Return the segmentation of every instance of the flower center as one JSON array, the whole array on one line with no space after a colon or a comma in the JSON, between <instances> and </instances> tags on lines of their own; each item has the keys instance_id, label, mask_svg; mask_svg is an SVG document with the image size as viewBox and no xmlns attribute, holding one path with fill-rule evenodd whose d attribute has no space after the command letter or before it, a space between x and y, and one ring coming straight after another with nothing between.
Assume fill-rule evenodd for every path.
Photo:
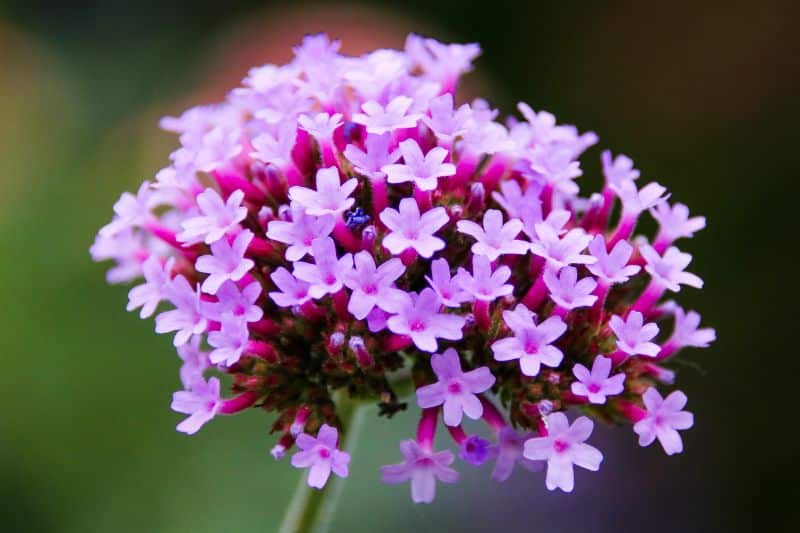
<instances>
[{"instance_id":1,"label":"flower center","mask_svg":"<svg viewBox=\"0 0 800 533\"><path fill-rule=\"evenodd\" d=\"M419 320L415 320L411 322L409 326L411 330L412 331L416 332L420 332L425 330L425 324L423 321Z\"/></svg>"},{"instance_id":2,"label":"flower center","mask_svg":"<svg viewBox=\"0 0 800 533\"><path fill-rule=\"evenodd\" d=\"M597 393L601 390L601 386L596 383L592 383L587 386L587 390L591 393Z\"/></svg>"},{"instance_id":3,"label":"flower center","mask_svg":"<svg viewBox=\"0 0 800 533\"><path fill-rule=\"evenodd\" d=\"M333 285L336 281L336 276L331 273L325 276L324 280L327 285Z\"/></svg>"},{"instance_id":4,"label":"flower center","mask_svg":"<svg viewBox=\"0 0 800 533\"><path fill-rule=\"evenodd\" d=\"M325 459L329 458L331 454L329 449L325 447L320 447L318 450L318 456L321 458Z\"/></svg>"},{"instance_id":5,"label":"flower center","mask_svg":"<svg viewBox=\"0 0 800 533\"><path fill-rule=\"evenodd\" d=\"M455 395L460 394L462 391L462 387L460 382L454 380L449 383L447 387L448 392Z\"/></svg>"},{"instance_id":6,"label":"flower center","mask_svg":"<svg viewBox=\"0 0 800 533\"><path fill-rule=\"evenodd\" d=\"M363 287L363 290L366 294L373 295L377 293L377 287L373 284L367 284L367 285Z\"/></svg>"},{"instance_id":7,"label":"flower center","mask_svg":"<svg viewBox=\"0 0 800 533\"><path fill-rule=\"evenodd\" d=\"M526 341L524 348L526 353L529 354L536 354L538 351L538 345L536 342L532 341L528 341L527 343Z\"/></svg>"},{"instance_id":8,"label":"flower center","mask_svg":"<svg viewBox=\"0 0 800 533\"><path fill-rule=\"evenodd\" d=\"M558 439L553 442L553 447L557 454L558 453L563 453L569 449L570 445L568 442Z\"/></svg>"}]
</instances>

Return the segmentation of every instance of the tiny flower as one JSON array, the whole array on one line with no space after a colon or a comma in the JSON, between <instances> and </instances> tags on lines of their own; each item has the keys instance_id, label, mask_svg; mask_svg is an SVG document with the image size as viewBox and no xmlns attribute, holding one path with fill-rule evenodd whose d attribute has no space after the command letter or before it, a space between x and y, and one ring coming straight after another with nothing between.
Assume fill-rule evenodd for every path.
<instances>
[{"instance_id":1,"label":"tiny flower","mask_svg":"<svg viewBox=\"0 0 800 533\"><path fill-rule=\"evenodd\" d=\"M667 189L657 183L652 182L644 186L642 189L638 190L634 182L629 180L621 182L618 186L612 187L619 197L623 205L623 213L626 215L636 215L657 205L662 202L664 202L669 195L665 195Z\"/></svg>"},{"instance_id":2,"label":"tiny flower","mask_svg":"<svg viewBox=\"0 0 800 533\"><path fill-rule=\"evenodd\" d=\"M678 306L674 311L675 324L673 333L668 343L673 343L680 347L684 347L688 346L700 348L707 348L711 342L716 341L716 331L712 328L699 328L701 317L697 312L693 311L685 312L684 309Z\"/></svg>"},{"instance_id":3,"label":"tiny flower","mask_svg":"<svg viewBox=\"0 0 800 533\"><path fill-rule=\"evenodd\" d=\"M332 115L322 112L312 116L308 115L300 115L297 119L299 126L320 142L331 142L334 132L338 127L342 125L342 116L339 112Z\"/></svg>"},{"instance_id":4,"label":"tiny flower","mask_svg":"<svg viewBox=\"0 0 800 533\"><path fill-rule=\"evenodd\" d=\"M316 190L300 186L294 186L289 189L289 197L292 202L296 202L306 210L307 214L316 216L329 215L338 215L350 208L356 202L350 196L358 185L357 179L353 178L341 183L338 170L334 167L320 168L316 174Z\"/></svg>"},{"instance_id":5,"label":"tiny flower","mask_svg":"<svg viewBox=\"0 0 800 533\"><path fill-rule=\"evenodd\" d=\"M241 318L246 322L255 322L261 319L263 315L263 310L256 302L261 294L262 288L259 282L253 281L242 289L235 283L227 280L216 292L217 302L201 301L201 310L208 319L221 322L226 315Z\"/></svg>"},{"instance_id":6,"label":"tiny flower","mask_svg":"<svg viewBox=\"0 0 800 533\"><path fill-rule=\"evenodd\" d=\"M140 187L135 196L128 192L124 192L113 207L115 216L112 222L101 228L99 234L104 237L112 237L125 230L133 227L142 225L153 216L151 210L154 206L155 200L151 183L146 181Z\"/></svg>"},{"instance_id":7,"label":"tiny flower","mask_svg":"<svg viewBox=\"0 0 800 533\"><path fill-rule=\"evenodd\" d=\"M483 413L483 406L476 395L486 391L494 384L495 379L488 367L483 366L467 372L463 372L460 359L455 349L449 348L442 354L434 354L431 358L431 365L438 379L436 383L419 387L416 392L417 402L422 409L443 405L443 415L445 424L452 426L460 425L463 414L474 420L479 419Z\"/></svg>"},{"instance_id":8,"label":"tiny flower","mask_svg":"<svg viewBox=\"0 0 800 533\"><path fill-rule=\"evenodd\" d=\"M403 198L399 204L399 211L392 208L386 208L380 214L380 219L391 232L383 238L383 246L395 255L401 254L405 249L412 248L422 257L429 258L436 252L444 248L445 244L443 240L433 235L449 221L446 211L443 207L436 207L420 215L419 206L413 198Z\"/></svg>"},{"instance_id":9,"label":"tiny flower","mask_svg":"<svg viewBox=\"0 0 800 533\"><path fill-rule=\"evenodd\" d=\"M164 291L171 279L171 274L174 263L174 258L167 259L163 264L157 256L151 255L142 265L143 274L146 282L131 289L128 294L129 300L126 310L132 311L141 306L140 318L146 318L151 316L160 302L164 299Z\"/></svg>"},{"instance_id":10,"label":"tiny flower","mask_svg":"<svg viewBox=\"0 0 800 533\"><path fill-rule=\"evenodd\" d=\"M659 236L656 240L664 239L671 242L679 238L689 238L706 226L706 219L702 216L690 217L688 208L685 204L677 203L671 206L666 202L662 202L650 209L650 213L660 226Z\"/></svg>"},{"instance_id":11,"label":"tiny flower","mask_svg":"<svg viewBox=\"0 0 800 533\"><path fill-rule=\"evenodd\" d=\"M490 457L492 450L490 442L476 435L472 435L465 440L461 445L459 455L462 460L474 466L479 466L485 463Z\"/></svg>"},{"instance_id":12,"label":"tiny flower","mask_svg":"<svg viewBox=\"0 0 800 533\"><path fill-rule=\"evenodd\" d=\"M312 298L309 292L310 284L294 277L285 267L279 267L269 276L279 291L268 292L270 297L279 307L291 307L301 305L307 302Z\"/></svg>"},{"instance_id":13,"label":"tiny flower","mask_svg":"<svg viewBox=\"0 0 800 533\"><path fill-rule=\"evenodd\" d=\"M458 315L438 313L442 304L433 289L426 288L418 295L412 293L405 298L396 315L389 317L387 324L389 329L396 334L409 336L417 347L421 350L433 353L438 349L437 338L441 338L449 340L458 340L462 338L462 329L465 323L464 317Z\"/></svg>"},{"instance_id":14,"label":"tiny flower","mask_svg":"<svg viewBox=\"0 0 800 533\"><path fill-rule=\"evenodd\" d=\"M571 388L572 393L581 396L587 397L592 404L605 404L607 396L612 396L622 393L624 389L625 373L620 373L610 376L612 362L610 358L601 356L597 356L594 361L591 372L584 366L580 364L576 364L573 368L573 373L578 380L572 383Z\"/></svg>"},{"instance_id":15,"label":"tiny flower","mask_svg":"<svg viewBox=\"0 0 800 533\"><path fill-rule=\"evenodd\" d=\"M472 236L478 241L473 244L471 249L474 254L487 256L492 262L504 254L524 255L528 251L530 244L524 241L516 239L523 227L522 221L518 219L512 219L504 224L502 214L499 210L491 209L485 212L482 227L476 223L468 220L460 220L457 224L458 231Z\"/></svg>"},{"instance_id":16,"label":"tiny flower","mask_svg":"<svg viewBox=\"0 0 800 533\"><path fill-rule=\"evenodd\" d=\"M436 293L439 297L443 305L450 307L460 307L462 303L470 300L470 296L462 289L457 276L451 277L450 271L450 267L446 259L440 258L431 262L431 276L426 276L429 285Z\"/></svg>"},{"instance_id":17,"label":"tiny flower","mask_svg":"<svg viewBox=\"0 0 800 533\"><path fill-rule=\"evenodd\" d=\"M431 191L437 188L438 178L455 175L456 169L452 163L443 163L449 152L441 147L434 147L427 154L423 154L419 145L414 139L406 139L399 144L399 149L403 157L403 163L385 165L380 169L386 174L388 183L397 183L412 182L422 191Z\"/></svg>"},{"instance_id":18,"label":"tiny flower","mask_svg":"<svg viewBox=\"0 0 800 533\"><path fill-rule=\"evenodd\" d=\"M561 193L568 195L576 195L580 189L573 179L582 175L579 162L574 160L574 154L572 150L562 147L547 147L539 146L534 150L530 161L530 165L535 174L543 177L545 181Z\"/></svg>"},{"instance_id":19,"label":"tiny flower","mask_svg":"<svg viewBox=\"0 0 800 533\"><path fill-rule=\"evenodd\" d=\"M612 159L612 153L608 150L604 150L601 155L603 173L607 184L614 187L619 187L621 183L638 179L640 175L640 171L633 167L633 161L627 156L623 154L619 154Z\"/></svg>"},{"instance_id":20,"label":"tiny flower","mask_svg":"<svg viewBox=\"0 0 800 533\"><path fill-rule=\"evenodd\" d=\"M633 252L633 248L627 241L623 240L618 241L610 253L608 252L605 240L602 235L596 235L589 244L588 248L591 254L597 261L593 264L587 265L588 270L594 275L608 284L619 284L624 283L633 276L639 272L641 268L637 265L627 265Z\"/></svg>"},{"instance_id":21,"label":"tiny flower","mask_svg":"<svg viewBox=\"0 0 800 533\"><path fill-rule=\"evenodd\" d=\"M642 355L653 357L657 355L660 350L660 346L650 341L655 338L659 331L658 326L654 323L650 323L644 324L644 318L641 312L635 311L631 311L625 320L617 315L612 316L609 322L609 326L614 333L617 339L617 349L631 356L638 355Z\"/></svg>"},{"instance_id":22,"label":"tiny flower","mask_svg":"<svg viewBox=\"0 0 800 533\"><path fill-rule=\"evenodd\" d=\"M531 228L535 224L542 221L542 217L541 202L539 198L542 188L533 182L529 182L524 192L516 181L510 180L500 183L500 192L495 191L492 194L493 199L505 210L507 215L511 218L516 218L522 220L524 225L528 224Z\"/></svg>"},{"instance_id":23,"label":"tiny flower","mask_svg":"<svg viewBox=\"0 0 800 533\"><path fill-rule=\"evenodd\" d=\"M221 404L219 378L211 377L207 382L201 378L192 384L190 390L174 392L171 409L179 413L191 415L176 426L177 430L190 435L196 433L201 427L215 416Z\"/></svg>"},{"instance_id":24,"label":"tiny flower","mask_svg":"<svg viewBox=\"0 0 800 533\"><path fill-rule=\"evenodd\" d=\"M564 309L571 310L576 308L593 306L598 297L592 294L597 285L596 281L590 277L586 277L578 281L577 276L578 276L577 269L570 266L562 268L557 274L554 270L546 269L543 275L543 279L550 292L550 297L556 305Z\"/></svg>"},{"instance_id":25,"label":"tiny flower","mask_svg":"<svg viewBox=\"0 0 800 533\"><path fill-rule=\"evenodd\" d=\"M165 296L177 308L159 314L156 318L156 333L163 333L177 331L173 342L176 347L185 344L191 336L203 333L207 326L207 321L201 311L200 286L193 289L184 276L178 274L168 285L165 289Z\"/></svg>"},{"instance_id":26,"label":"tiny flower","mask_svg":"<svg viewBox=\"0 0 800 533\"><path fill-rule=\"evenodd\" d=\"M496 454L496 459L495 466L491 475L492 479L498 482L503 482L510 478L517 463L530 471L537 471L541 469L542 462L538 461L533 461L523 456L524 442L535 435L531 433L527 434L520 434L512 426L506 426L499 431L498 436L498 442L495 448Z\"/></svg>"},{"instance_id":27,"label":"tiny flower","mask_svg":"<svg viewBox=\"0 0 800 533\"><path fill-rule=\"evenodd\" d=\"M211 363L223 365L229 367L239 361L247 346L249 339L249 332L245 321L240 318L230 317L222 321L220 330L210 332L208 336L208 344L215 349L208 355Z\"/></svg>"},{"instance_id":28,"label":"tiny flower","mask_svg":"<svg viewBox=\"0 0 800 533\"><path fill-rule=\"evenodd\" d=\"M210 275L203 282L201 287L203 291L209 294L215 294L222 284L226 281L239 281L255 264L253 260L243 257L254 236L250 230L242 230L230 244L227 239L221 239L211 244L211 255L205 255L198 258L195 265L196 271Z\"/></svg>"},{"instance_id":29,"label":"tiny flower","mask_svg":"<svg viewBox=\"0 0 800 533\"><path fill-rule=\"evenodd\" d=\"M634 430L639 436L639 444L644 447L649 446L657 437L666 454L671 455L683 452L683 443L678 431L692 428L694 420L692 412L682 410L688 401L685 394L678 390L674 391L664 399L654 387L650 387L644 393L642 398L647 411L646 416L634 424Z\"/></svg>"},{"instance_id":30,"label":"tiny flower","mask_svg":"<svg viewBox=\"0 0 800 533\"><path fill-rule=\"evenodd\" d=\"M448 450L436 452L422 448L416 441L410 439L400 442L400 449L403 456L403 463L381 466L382 482L390 484L396 484L411 481L411 499L416 503L431 503L435 497L436 481L447 483L454 483L458 481L459 476L458 472L449 467L455 459L454 455Z\"/></svg>"},{"instance_id":31,"label":"tiny flower","mask_svg":"<svg viewBox=\"0 0 800 533\"><path fill-rule=\"evenodd\" d=\"M466 131L465 124L471 115L471 110L469 104L464 104L454 111L453 95L448 92L433 99L429 102L430 112L430 116L425 115L422 118L423 123L435 134L440 141L451 143L457 136L461 135Z\"/></svg>"},{"instance_id":32,"label":"tiny flower","mask_svg":"<svg viewBox=\"0 0 800 533\"><path fill-rule=\"evenodd\" d=\"M493 272L490 260L486 256L476 255L472 259L473 272L471 274L460 266L456 277L456 281L462 289L476 299L491 302L498 298L509 295L513 292L513 286L506 283L511 275L511 269L503 264Z\"/></svg>"},{"instance_id":33,"label":"tiny flower","mask_svg":"<svg viewBox=\"0 0 800 533\"><path fill-rule=\"evenodd\" d=\"M203 378L204 373L209 367L208 352L201 349L202 336L198 335L194 335L189 342L177 348L178 355L183 362L179 372L181 382L186 390L190 389L193 383Z\"/></svg>"},{"instance_id":34,"label":"tiny flower","mask_svg":"<svg viewBox=\"0 0 800 533\"><path fill-rule=\"evenodd\" d=\"M495 360L502 362L519 359L522 373L527 376L537 376L542 364L551 367L556 367L561 363L563 356L562 351L550 344L566 332L567 326L560 317L552 316L537 325L534 320L535 315L520 303L513 311L504 311L503 316L505 323L513 332L514 336L495 341L491 346Z\"/></svg>"},{"instance_id":35,"label":"tiny flower","mask_svg":"<svg viewBox=\"0 0 800 533\"><path fill-rule=\"evenodd\" d=\"M538 239L533 241L530 246L532 253L545 259L549 267L553 269L558 269L571 264L592 264L597 261L593 256L582 253L593 237L580 229L569 230L562 238L550 224L543 222L534 225Z\"/></svg>"},{"instance_id":36,"label":"tiny flower","mask_svg":"<svg viewBox=\"0 0 800 533\"><path fill-rule=\"evenodd\" d=\"M566 492L571 492L574 487L574 477L573 464L591 471L597 471L603 459L602 452L584 442L592 434L594 423L588 418L583 416L578 418L570 425L564 413L558 412L550 415L545 418L548 434L543 437L532 438L526 441L524 447L524 457L533 460L547 460L547 467L546 486L549 491L558 488Z\"/></svg>"},{"instance_id":37,"label":"tiny flower","mask_svg":"<svg viewBox=\"0 0 800 533\"><path fill-rule=\"evenodd\" d=\"M308 485L317 489L322 489L327 482L332 472L338 476L344 478L348 476L348 466L351 458L349 453L337 449L338 437L338 430L334 427L324 424L320 428L316 438L305 433L298 434L296 443L300 451L296 452L291 459L291 464L296 468L309 468Z\"/></svg>"},{"instance_id":38,"label":"tiny flower","mask_svg":"<svg viewBox=\"0 0 800 533\"><path fill-rule=\"evenodd\" d=\"M240 190L234 191L225 202L214 189L208 188L197 196L196 201L202 215L193 217L181 223L183 231L176 236L179 241L189 244L193 244L202 241L209 245L220 239L226 234L238 228L238 224L247 216L247 208L241 205L245 193Z\"/></svg>"},{"instance_id":39,"label":"tiny flower","mask_svg":"<svg viewBox=\"0 0 800 533\"><path fill-rule=\"evenodd\" d=\"M343 275L343 282L352 291L348 305L348 310L356 319L363 320L376 306L388 312L395 311L403 301L404 292L394 287L394 283L405 271L405 267L399 259L394 258L387 261L376 268L373 256L365 250L354 255L355 269L346 271Z\"/></svg>"},{"instance_id":40,"label":"tiny flower","mask_svg":"<svg viewBox=\"0 0 800 533\"><path fill-rule=\"evenodd\" d=\"M281 123L276 129L276 133L265 132L256 137L252 140L253 150L252 157L257 160L275 165L279 168L283 168L293 163L291 152L295 145L297 134L296 124L292 121L287 120Z\"/></svg>"},{"instance_id":41,"label":"tiny flower","mask_svg":"<svg viewBox=\"0 0 800 533\"><path fill-rule=\"evenodd\" d=\"M373 134L381 134L394 131L395 129L415 127L422 114L407 114L414 100L406 96L397 96L389 102L385 108L375 101L371 101L364 103L361 107L363 113L355 113L352 120L356 123L364 125L368 133Z\"/></svg>"},{"instance_id":42,"label":"tiny flower","mask_svg":"<svg viewBox=\"0 0 800 533\"><path fill-rule=\"evenodd\" d=\"M684 270L690 263L693 257L689 254L680 252L677 247L669 247L662 257L652 246L646 244L638 247L647 264L644 269L656 280L669 290L677 293L680 289L680 285L687 285L696 288L703 288L703 282L701 278Z\"/></svg>"},{"instance_id":43,"label":"tiny flower","mask_svg":"<svg viewBox=\"0 0 800 533\"><path fill-rule=\"evenodd\" d=\"M381 135L367 135L364 143L365 147L365 152L352 144L348 144L344 150L344 154L353 166L355 171L373 180L382 179L387 175L382 168L397 161L401 155L399 149L391 150L391 134L386 133Z\"/></svg>"},{"instance_id":44,"label":"tiny flower","mask_svg":"<svg viewBox=\"0 0 800 533\"><path fill-rule=\"evenodd\" d=\"M314 258L314 264L303 262L295 262L293 273L295 277L310 284L309 293L311 297L317 299L321 298L326 294L334 294L342 288L344 277L352 268L353 262L351 254L344 254L341 258L337 258L335 244L332 238L327 237L315 240L312 244L312 254Z\"/></svg>"},{"instance_id":45,"label":"tiny flower","mask_svg":"<svg viewBox=\"0 0 800 533\"><path fill-rule=\"evenodd\" d=\"M316 239L329 236L333 230L336 221L334 216L330 215L316 216L309 215L299 204L293 203L291 207L291 221L273 220L269 222L266 234L268 238L290 245L286 249L285 256L288 261L298 261L311 251L312 242Z\"/></svg>"}]
</instances>

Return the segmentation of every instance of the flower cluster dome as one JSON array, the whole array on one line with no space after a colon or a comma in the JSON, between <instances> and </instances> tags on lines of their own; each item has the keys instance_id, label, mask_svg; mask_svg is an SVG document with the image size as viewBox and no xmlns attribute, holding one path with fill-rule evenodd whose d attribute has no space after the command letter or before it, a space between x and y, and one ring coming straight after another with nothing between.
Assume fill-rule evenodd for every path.
<instances>
[{"instance_id":1,"label":"flower cluster dome","mask_svg":"<svg viewBox=\"0 0 800 533\"><path fill-rule=\"evenodd\" d=\"M124 193L114 207L114 219L100 230L91 251L94 260L113 260L109 283L145 280L130 290L128 309L155 319L156 333L172 334L179 359L181 390L173 394L172 409L186 415L176 429L191 435L216 418L252 408L275 413L273 457L292 453L291 465L309 470L308 485L321 489L332 475L346 477L351 458L339 438L349 429L343 411L350 402L374 402L386 418L407 407L401 393L411 384L422 415L415 435L399 444L401 461L382 468L383 482L410 482L414 502L432 502L437 482L454 483L459 476L455 462L478 465L493 461L492 479L507 480L515 467L546 471L546 488L572 491L574 466L597 471L604 457L589 441L595 420L631 426L643 447L658 440L668 455L682 451L681 432L694 424L683 393L674 389L670 359L683 347L705 347L716 338L714 330L700 327L700 316L668 299L684 286L702 288L702 279L686 270L692 258L674 245L705 227L704 217L691 217L685 204L672 203L663 185L643 182L630 157L602 151L603 190L586 196L579 191L580 156L599 141L596 134L558 123L553 115L519 103L520 116L502 120L485 100L457 103L456 84L481 51L476 44L447 44L410 34L403 50L380 49L356 58L339 53L340 43L317 34L305 38L289 64L255 67L222 103L189 109L178 118L164 118L160 126L179 135L181 146L170 155L171 163L133 193ZM651 239L634 233L640 217L652 215L660 229ZM455 451L434 448L436 427L447 429Z\"/></svg>"}]
</instances>

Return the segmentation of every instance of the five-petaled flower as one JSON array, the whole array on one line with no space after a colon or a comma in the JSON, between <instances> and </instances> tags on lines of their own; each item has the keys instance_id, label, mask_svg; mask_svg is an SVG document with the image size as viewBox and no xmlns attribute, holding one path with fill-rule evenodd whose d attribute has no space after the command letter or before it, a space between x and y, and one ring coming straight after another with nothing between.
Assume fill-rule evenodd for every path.
<instances>
[{"instance_id":1,"label":"five-petaled flower","mask_svg":"<svg viewBox=\"0 0 800 533\"><path fill-rule=\"evenodd\" d=\"M438 207L421 214L417 202L412 198L403 198L399 204L399 211L389 207L380 212L380 219L390 231L383 239L383 246L393 254L398 255L408 248L412 248L422 257L429 258L436 252L445 247L445 241L433 235L449 221L446 211L443 207Z\"/></svg>"},{"instance_id":2,"label":"five-petaled flower","mask_svg":"<svg viewBox=\"0 0 800 533\"><path fill-rule=\"evenodd\" d=\"M677 454L683 452L683 443L678 431L692 428L694 421L692 413L683 410L687 402L686 394L678 390L674 391L665 398L652 386L646 390L642 397L646 410L645 416L634 424L634 430L639 436L639 446L649 446L657 437L667 455Z\"/></svg>"},{"instance_id":3,"label":"five-petaled flower","mask_svg":"<svg viewBox=\"0 0 800 533\"><path fill-rule=\"evenodd\" d=\"M291 459L292 465L297 468L309 468L307 484L315 489L322 489L329 479L331 472L340 477L347 477L350 458L350 454L338 449L338 430L334 427L324 424L320 428L316 438L305 433L299 434L296 439L296 443L300 451L296 452Z\"/></svg>"},{"instance_id":4,"label":"five-petaled flower","mask_svg":"<svg viewBox=\"0 0 800 533\"><path fill-rule=\"evenodd\" d=\"M551 367L559 366L563 358L563 352L551 344L565 333L567 327L561 318L554 316L548 318L539 324L535 323L535 315L523 305L519 304L513 311L503 311L503 318L506 324L515 335L494 342L491 346L495 359L502 362L519 359L520 369L525 376L535 376L539 373L541 364Z\"/></svg>"}]
</instances>

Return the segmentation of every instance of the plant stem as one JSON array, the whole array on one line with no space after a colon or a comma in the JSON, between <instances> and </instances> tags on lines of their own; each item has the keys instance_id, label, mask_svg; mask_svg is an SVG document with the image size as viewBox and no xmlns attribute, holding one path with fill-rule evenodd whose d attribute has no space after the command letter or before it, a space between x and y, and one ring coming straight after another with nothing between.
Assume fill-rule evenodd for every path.
<instances>
[{"instance_id":1,"label":"plant stem","mask_svg":"<svg viewBox=\"0 0 800 533\"><path fill-rule=\"evenodd\" d=\"M336 477L330 480L329 484L322 490L313 489L307 485L306 476L302 475L280 528L279 533L326 533L330 528L337 504L344 487L344 479ZM345 400L339 403L338 417L344 432L340 438L343 444L342 449L353 455L360 431L364 423L366 407L359 405L355 402Z\"/></svg>"}]
</instances>

